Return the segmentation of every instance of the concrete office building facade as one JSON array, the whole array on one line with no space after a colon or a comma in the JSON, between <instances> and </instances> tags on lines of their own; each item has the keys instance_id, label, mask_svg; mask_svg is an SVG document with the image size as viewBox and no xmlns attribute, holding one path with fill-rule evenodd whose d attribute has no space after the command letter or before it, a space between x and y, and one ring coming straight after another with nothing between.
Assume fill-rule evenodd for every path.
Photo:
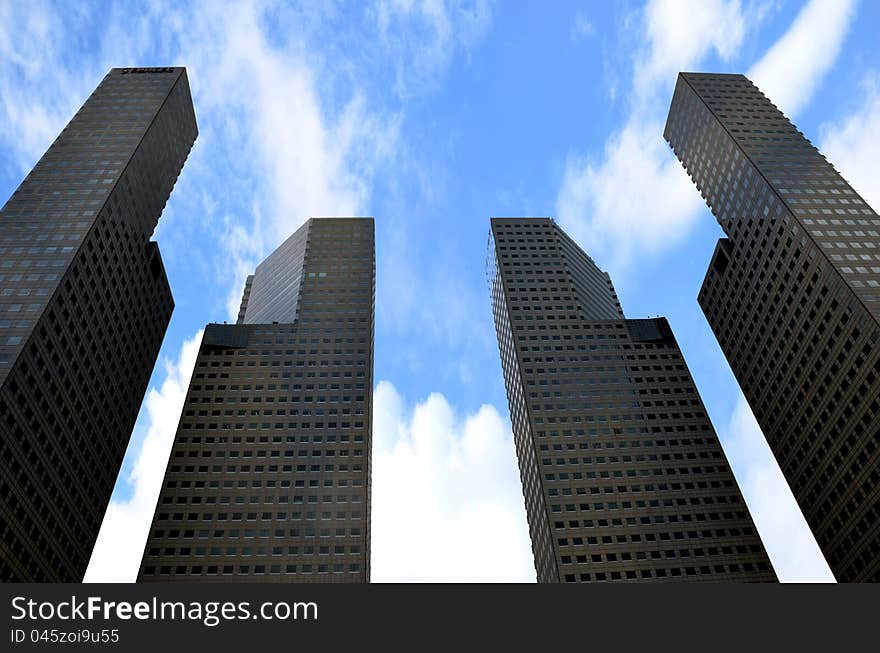
<instances>
[{"instance_id":1,"label":"concrete office building facade","mask_svg":"<svg viewBox=\"0 0 880 653\"><path fill-rule=\"evenodd\" d=\"M742 75L681 73L678 78L664 134L723 229L698 300L833 573L838 581L880 581L880 280L880 218L809 141L753 83Z\"/></svg>"},{"instance_id":2,"label":"concrete office building facade","mask_svg":"<svg viewBox=\"0 0 880 653\"><path fill-rule=\"evenodd\" d=\"M775 581L776 576L666 318L626 320L609 277L550 218L492 218L487 264L490 292L538 580L542 582Z\"/></svg>"}]
</instances>

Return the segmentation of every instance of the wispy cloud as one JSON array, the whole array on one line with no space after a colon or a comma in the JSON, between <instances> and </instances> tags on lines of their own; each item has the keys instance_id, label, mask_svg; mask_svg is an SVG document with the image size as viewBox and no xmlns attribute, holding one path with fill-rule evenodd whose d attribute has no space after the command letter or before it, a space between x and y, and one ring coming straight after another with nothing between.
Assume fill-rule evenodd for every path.
<instances>
[{"instance_id":1,"label":"wispy cloud","mask_svg":"<svg viewBox=\"0 0 880 653\"><path fill-rule=\"evenodd\" d=\"M509 423L489 404L464 417L457 415L444 396L437 393L409 408L390 382L380 381L374 392L372 528L372 580L377 581L534 581L535 573L526 523L523 498Z\"/></svg>"},{"instance_id":2,"label":"wispy cloud","mask_svg":"<svg viewBox=\"0 0 880 653\"><path fill-rule=\"evenodd\" d=\"M492 14L490 0L473 0L469 2L458 0L377 0L372 9L380 43L390 58L396 62L394 90L403 100L431 89L441 80L457 50L466 52L485 36L490 26Z\"/></svg>"},{"instance_id":3,"label":"wispy cloud","mask_svg":"<svg viewBox=\"0 0 880 653\"><path fill-rule=\"evenodd\" d=\"M746 75L790 118L798 114L809 101L822 81L837 59L855 13L857 0L810 0L799 13L790 27L749 71Z\"/></svg>"},{"instance_id":4,"label":"wispy cloud","mask_svg":"<svg viewBox=\"0 0 880 653\"><path fill-rule=\"evenodd\" d=\"M665 143L657 135L662 134L663 123L657 115L643 120L632 120L609 138L599 159L576 154L569 155L556 204L556 215L562 226L579 242L597 257L601 265L619 277L637 255L655 254L685 239L702 205L689 180L676 161L670 161Z\"/></svg>"},{"instance_id":5,"label":"wispy cloud","mask_svg":"<svg viewBox=\"0 0 880 653\"><path fill-rule=\"evenodd\" d=\"M570 33L570 40L573 42L578 42L587 38L595 33L595 26L585 12L579 10L573 18Z\"/></svg>"},{"instance_id":6,"label":"wispy cloud","mask_svg":"<svg viewBox=\"0 0 880 653\"><path fill-rule=\"evenodd\" d=\"M688 236L703 203L661 138L675 77L679 71L700 69L704 60L713 54L726 63L735 61L747 32L757 28L768 11L764 5L749 4L746 8L737 0L688 3L675 0L653 0L646 5L640 20L632 22L639 33L635 40L643 40L646 45L634 55L632 85L627 96L630 110L622 127L610 135L600 155L570 153L555 208L560 221L581 243L588 243L591 250L603 252L603 264L621 275L636 255L658 253L676 245ZM748 73L764 92L791 116L806 105L839 55L840 48L854 15L855 1L812 0L801 10L789 28Z\"/></svg>"},{"instance_id":7,"label":"wispy cloud","mask_svg":"<svg viewBox=\"0 0 880 653\"><path fill-rule=\"evenodd\" d=\"M821 151L864 199L876 210L880 210L880 146L880 74L873 73L866 76L862 85L862 92L857 109L839 121L825 124L821 130Z\"/></svg>"}]
</instances>

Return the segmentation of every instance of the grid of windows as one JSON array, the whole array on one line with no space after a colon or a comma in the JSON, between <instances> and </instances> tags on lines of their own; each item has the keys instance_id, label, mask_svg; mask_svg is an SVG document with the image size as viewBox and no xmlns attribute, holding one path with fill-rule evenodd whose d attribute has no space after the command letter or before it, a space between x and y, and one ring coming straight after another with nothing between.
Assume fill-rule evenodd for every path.
<instances>
[{"instance_id":1,"label":"grid of windows","mask_svg":"<svg viewBox=\"0 0 880 653\"><path fill-rule=\"evenodd\" d=\"M182 68L162 69L132 75L129 69L112 69L0 211L0 514L0 581L81 581L174 305L156 243L149 240L197 133L186 74Z\"/></svg>"},{"instance_id":2,"label":"grid of windows","mask_svg":"<svg viewBox=\"0 0 880 653\"><path fill-rule=\"evenodd\" d=\"M550 218L492 218L487 265L493 309L539 582L706 580L773 581L775 575L666 319L625 320L610 279Z\"/></svg>"},{"instance_id":3,"label":"grid of windows","mask_svg":"<svg viewBox=\"0 0 880 653\"><path fill-rule=\"evenodd\" d=\"M727 234L718 244L698 300L836 578L841 581L880 580L880 343L880 295L877 290L880 270L880 218L769 100L744 75L680 74L664 134Z\"/></svg>"},{"instance_id":4,"label":"grid of windows","mask_svg":"<svg viewBox=\"0 0 880 653\"><path fill-rule=\"evenodd\" d=\"M375 270L373 219L312 219L266 259L246 286L238 325L211 324L206 328L175 439L140 570L139 581L366 582L369 578L369 545L373 324ZM251 322L254 297L261 298L256 314L267 323Z\"/></svg>"}]
</instances>

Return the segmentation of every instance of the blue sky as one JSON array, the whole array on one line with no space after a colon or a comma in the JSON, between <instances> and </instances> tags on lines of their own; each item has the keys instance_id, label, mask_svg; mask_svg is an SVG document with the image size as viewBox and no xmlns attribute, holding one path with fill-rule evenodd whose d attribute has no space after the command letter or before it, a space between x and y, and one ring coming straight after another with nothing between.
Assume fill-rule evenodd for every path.
<instances>
[{"instance_id":1,"label":"blue sky","mask_svg":"<svg viewBox=\"0 0 880 653\"><path fill-rule=\"evenodd\" d=\"M155 232L177 304L89 570L89 580L130 580L134 577L204 323L234 319L245 274L311 215L371 215L376 217L377 269L375 364L373 577L378 580L534 580L533 568L485 279L488 218L492 215L552 215L613 278L627 317L666 315L675 332L779 574L785 580L823 580L830 576L695 299L720 229L661 137L678 70L747 72L875 208L880 204L880 51L876 46L880 4L842 0L778 1L475 3L399 0L364 3L55 3L0 0L0 197L9 195L111 66L186 65L201 131Z\"/></svg>"}]
</instances>

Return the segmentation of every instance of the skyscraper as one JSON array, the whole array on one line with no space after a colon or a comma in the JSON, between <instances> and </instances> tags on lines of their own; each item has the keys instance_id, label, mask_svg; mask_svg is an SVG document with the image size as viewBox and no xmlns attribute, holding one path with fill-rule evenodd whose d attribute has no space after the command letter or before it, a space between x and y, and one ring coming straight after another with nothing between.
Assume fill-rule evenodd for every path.
<instances>
[{"instance_id":1,"label":"skyscraper","mask_svg":"<svg viewBox=\"0 0 880 653\"><path fill-rule=\"evenodd\" d=\"M198 132L185 68L123 68L110 71L0 211L0 470L0 581L80 581L84 575L141 402L174 306L157 244L149 239Z\"/></svg>"},{"instance_id":2,"label":"skyscraper","mask_svg":"<svg viewBox=\"0 0 880 653\"><path fill-rule=\"evenodd\" d=\"M774 581L776 577L666 318L626 320L609 277L550 218L492 218L487 265L492 304L536 568L539 582L648 581Z\"/></svg>"},{"instance_id":3,"label":"skyscraper","mask_svg":"<svg viewBox=\"0 0 880 653\"><path fill-rule=\"evenodd\" d=\"M700 304L829 565L838 581L880 581L880 288L880 218L785 116L743 75L681 73L678 78L664 135L702 194L726 235L717 245L699 295Z\"/></svg>"},{"instance_id":4,"label":"skyscraper","mask_svg":"<svg viewBox=\"0 0 880 653\"><path fill-rule=\"evenodd\" d=\"M368 582L375 266L373 218L311 219L260 264L246 283L237 324L210 324L206 327L183 409L139 573L139 581Z\"/></svg>"}]
</instances>

